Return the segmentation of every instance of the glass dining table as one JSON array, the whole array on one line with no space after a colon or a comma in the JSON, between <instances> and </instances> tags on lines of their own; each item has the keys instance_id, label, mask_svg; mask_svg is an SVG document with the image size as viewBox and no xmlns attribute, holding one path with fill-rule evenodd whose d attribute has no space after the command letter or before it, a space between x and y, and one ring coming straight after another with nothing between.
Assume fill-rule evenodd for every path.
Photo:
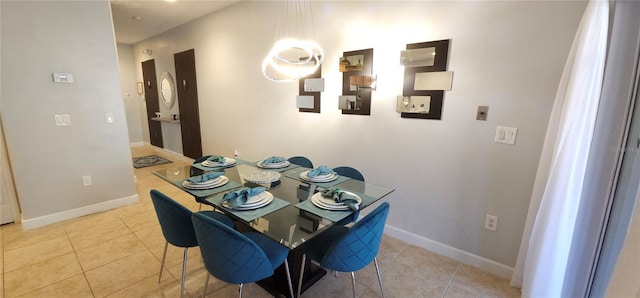
<instances>
[{"instance_id":1,"label":"glass dining table","mask_svg":"<svg viewBox=\"0 0 640 298\"><path fill-rule=\"evenodd\" d=\"M256 162L249 162L238 159L233 166L224 168L207 168L199 164L169 167L152 172L153 174L192 195L197 202L208 205L227 214L236 220L236 228L241 231L253 230L261 233L291 250L288 257L294 289L298 284L302 255L301 245L338 222L348 221L358 214L351 210L333 210L319 207L316 200L322 190L337 188L356 194L361 198L359 209L364 209L393 192L392 188L364 182L341 176L332 181L314 183L302 178L309 169L292 164L280 169L266 169L258 167ZM247 210L233 210L221 200L224 194L245 187L256 187L263 186L273 196L273 200L263 207ZM223 176L229 180L226 184L210 189L192 189L184 186L189 177L200 175L209 171L224 171ZM272 294L288 296L288 289L285 268L282 266L276 270L273 276L256 283ZM302 288L303 292L326 274L325 270L307 261Z\"/></svg>"}]
</instances>

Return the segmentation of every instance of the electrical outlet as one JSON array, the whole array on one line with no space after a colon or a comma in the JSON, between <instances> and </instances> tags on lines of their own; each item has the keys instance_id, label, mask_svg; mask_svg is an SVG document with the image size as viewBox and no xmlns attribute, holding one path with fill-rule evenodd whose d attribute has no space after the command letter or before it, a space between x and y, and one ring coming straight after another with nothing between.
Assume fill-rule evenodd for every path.
<instances>
[{"instance_id":1,"label":"electrical outlet","mask_svg":"<svg viewBox=\"0 0 640 298\"><path fill-rule=\"evenodd\" d=\"M493 231L497 231L498 219L498 217L493 215L487 214L486 214L484 226L485 229Z\"/></svg>"},{"instance_id":2,"label":"electrical outlet","mask_svg":"<svg viewBox=\"0 0 640 298\"><path fill-rule=\"evenodd\" d=\"M84 186L88 186L92 185L92 180L91 176L82 176L83 184Z\"/></svg>"},{"instance_id":3,"label":"electrical outlet","mask_svg":"<svg viewBox=\"0 0 640 298\"><path fill-rule=\"evenodd\" d=\"M236 148L236 150L234 150L234 157L238 157L239 156L239 152Z\"/></svg>"}]
</instances>

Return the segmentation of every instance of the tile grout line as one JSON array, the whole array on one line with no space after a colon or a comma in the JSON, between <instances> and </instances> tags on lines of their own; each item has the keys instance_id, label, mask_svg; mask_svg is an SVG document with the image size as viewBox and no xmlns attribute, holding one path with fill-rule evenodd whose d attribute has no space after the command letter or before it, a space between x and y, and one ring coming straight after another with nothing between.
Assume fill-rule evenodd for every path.
<instances>
[{"instance_id":1,"label":"tile grout line","mask_svg":"<svg viewBox=\"0 0 640 298\"><path fill-rule=\"evenodd\" d=\"M442 298L446 297L446 295L449 289L457 274L460 269L461 265L462 264L458 264L456 268L456 269L451 277L451 278L448 283L443 293Z\"/></svg>"},{"instance_id":2,"label":"tile grout line","mask_svg":"<svg viewBox=\"0 0 640 298\"><path fill-rule=\"evenodd\" d=\"M78 275L74 275L57 281L56 281L50 284L45 285L35 288L31 289L27 292L19 294L19 296L23 296L41 289L48 287L52 285L63 281L68 280ZM65 235L71 246L76 260L77 261L80 268L89 288L90 290L91 288L89 284L88 281L84 275L84 271L78 259L75 249L72 244L67 232L65 228ZM30 265L32 265L44 262L51 259L46 259L48 260L43 260L33 264ZM3 295L4 295L4 273L3 275ZM56 257L58 257L69 254L67 253ZM3 252L3 261L4 259L4 250ZM4 272L4 263L3 265L3 274ZM95 296L92 290L92 294L95 298ZM20 269L20 268L13 270L15 271ZM6 296L2 296L2 297L6 297Z\"/></svg>"},{"instance_id":3,"label":"tile grout line","mask_svg":"<svg viewBox=\"0 0 640 298\"><path fill-rule=\"evenodd\" d=\"M129 256L126 256L113 260L107 263L101 265L94 268L89 269L85 269L80 262L77 253L78 250L86 249L90 247L90 246L85 247L76 249L71 243L74 250L75 255L79 265L82 271L82 274L86 281L93 296L93 297L97 297L86 275L87 272L98 268L103 267L114 262L116 262ZM121 221L134 237L140 241L141 241L131 230L116 213L117 219ZM106 295L108 296L118 292L124 288L116 290L115 292ZM121 236L108 240L109 241L122 237L127 235L121 235ZM152 255L151 251L143 244L146 250ZM68 232L66 237L69 237ZM71 242L70 237L69 240Z\"/></svg>"},{"instance_id":4,"label":"tile grout line","mask_svg":"<svg viewBox=\"0 0 640 298\"><path fill-rule=\"evenodd\" d=\"M403 248L403 249L399 251L397 255L391 259L390 263L386 266L382 268L380 268L380 275L382 280L384 280L383 276L386 271L393 266L393 265L401 254L407 249L408 249L409 245L408 245ZM365 286L365 290L364 291L360 297L363 297L368 291L375 292L377 291L371 288L374 287L379 288L377 277L377 274L376 276L373 280L368 286L361 283L360 284ZM382 281L383 282L383 286L384 286L384 282ZM359 283L358 281L355 282Z\"/></svg>"},{"instance_id":5,"label":"tile grout line","mask_svg":"<svg viewBox=\"0 0 640 298\"><path fill-rule=\"evenodd\" d=\"M4 232L0 231L0 251L2 255L0 256L0 260L2 263L2 286L0 290L1 297L6 297L5 290L5 286L6 282L5 277L5 272L4 251L4 238L3 233ZM0 230L4 229L4 227L0 225Z\"/></svg>"},{"instance_id":6,"label":"tile grout line","mask_svg":"<svg viewBox=\"0 0 640 298\"><path fill-rule=\"evenodd\" d=\"M96 296L86 275L86 272L79 259L77 254L77 250L75 246L73 244L70 237L69 233L66 229L66 225L65 227L65 234L72 248L77 262L81 269L82 275L93 297L97 297Z\"/></svg>"}]
</instances>

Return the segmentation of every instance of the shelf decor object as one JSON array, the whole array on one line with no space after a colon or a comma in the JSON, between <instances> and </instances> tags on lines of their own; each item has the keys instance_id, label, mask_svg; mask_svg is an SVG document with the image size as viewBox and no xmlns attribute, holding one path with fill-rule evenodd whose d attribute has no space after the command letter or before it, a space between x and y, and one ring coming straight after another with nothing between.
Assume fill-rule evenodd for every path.
<instances>
[{"instance_id":1,"label":"shelf decor object","mask_svg":"<svg viewBox=\"0 0 640 298\"><path fill-rule=\"evenodd\" d=\"M344 52L340 60L339 68L343 75L342 94L339 98L339 109L341 109L343 114L370 115L371 107L371 95L376 86L376 76L372 74L373 56L373 49L365 49L356 51Z\"/></svg>"},{"instance_id":2,"label":"shelf decor object","mask_svg":"<svg viewBox=\"0 0 640 298\"><path fill-rule=\"evenodd\" d=\"M452 84L453 72L447 71L448 56L449 48L449 40L434 41L410 44L406 44L406 50L401 52L400 59L400 63L405 67L403 89L402 96L397 97L396 111L400 113L402 118L411 118L440 120L442 116L442 109L443 105L444 91L451 90Z\"/></svg>"},{"instance_id":3,"label":"shelf decor object","mask_svg":"<svg viewBox=\"0 0 640 298\"><path fill-rule=\"evenodd\" d=\"M283 4L281 15L276 33L276 41L274 45L262 62L262 71L264 76L271 81L280 82L288 82L297 80L308 76L314 73L319 69L323 59L323 50L318 43L312 40L313 32L313 18L311 6L311 0L301 0L293 1L285 0Z\"/></svg>"}]
</instances>

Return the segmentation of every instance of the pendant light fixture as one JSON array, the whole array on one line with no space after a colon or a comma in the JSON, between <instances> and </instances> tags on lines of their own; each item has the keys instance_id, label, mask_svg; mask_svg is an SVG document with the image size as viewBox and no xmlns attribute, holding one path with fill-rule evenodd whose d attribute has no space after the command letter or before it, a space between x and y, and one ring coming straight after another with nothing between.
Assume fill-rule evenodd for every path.
<instances>
[{"instance_id":1,"label":"pendant light fixture","mask_svg":"<svg viewBox=\"0 0 640 298\"><path fill-rule=\"evenodd\" d=\"M304 0L294 1L284 0L281 16L276 33L274 45L262 63L262 72L267 79L277 82L285 82L297 80L314 73L321 65L324 53L321 47L314 41L310 39L313 35L313 18L310 0Z\"/></svg>"}]
</instances>

